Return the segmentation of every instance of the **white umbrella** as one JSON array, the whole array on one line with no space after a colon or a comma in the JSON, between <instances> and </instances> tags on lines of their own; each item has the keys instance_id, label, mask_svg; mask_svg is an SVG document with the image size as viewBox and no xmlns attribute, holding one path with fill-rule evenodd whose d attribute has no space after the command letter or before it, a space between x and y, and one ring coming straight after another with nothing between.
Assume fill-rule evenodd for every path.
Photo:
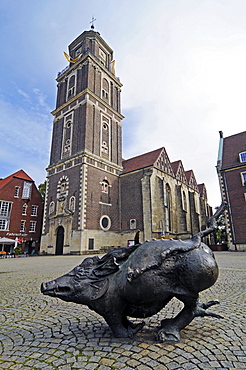
<instances>
[{"instance_id":1,"label":"white umbrella","mask_svg":"<svg viewBox=\"0 0 246 370\"><path fill-rule=\"evenodd\" d=\"M0 244L11 244L15 243L15 240L13 239L9 239L11 238L2 237L4 238L0 238Z\"/></svg>"},{"instance_id":2,"label":"white umbrella","mask_svg":"<svg viewBox=\"0 0 246 370\"><path fill-rule=\"evenodd\" d=\"M4 238L0 238L0 244L3 244L2 251L4 250L4 245L14 244L15 242L15 240L9 238L3 237Z\"/></svg>"}]
</instances>

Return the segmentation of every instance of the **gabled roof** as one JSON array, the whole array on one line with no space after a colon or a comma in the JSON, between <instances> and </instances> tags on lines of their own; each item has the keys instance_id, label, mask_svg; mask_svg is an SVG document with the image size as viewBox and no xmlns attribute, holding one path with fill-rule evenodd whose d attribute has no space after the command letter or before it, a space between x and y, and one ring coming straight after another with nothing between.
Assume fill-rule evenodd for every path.
<instances>
[{"instance_id":1,"label":"gabled roof","mask_svg":"<svg viewBox=\"0 0 246 370\"><path fill-rule=\"evenodd\" d=\"M207 193L206 188L204 183L200 184L198 184L198 187L200 195L202 198L207 199Z\"/></svg>"},{"instance_id":2,"label":"gabled roof","mask_svg":"<svg viewBox=\"0 0 246 370\"><path fill-rule=\"evenodd\" d=\"M27 181L34 182L33 179L32 179L22 170L20 170L16 172L3 179L0 180L0 188L1 188L14 178L19 178Z\"/></svg>"},{"instance_id":3,"label":"gabled roof","mask_svg":"<svg viewBox=\"0 0 246 370\"><path fill-rule=\"evenodd\" d=\"M189 186L195 190L199 192L198 186L197 183L193 170L188 170L190 171L185 171L186 176L188 183Z\"/></svg>"},{"instance_id":4,"label":"gabled roof","mask_svg":"<svg viewBox=\"0 0 246 370\"><path fill-rule=\"evenodd\" d=\"M239 154L241 152L242 152L246 151L246 131L240 133L232 135L233 136L225 137L223 140L223 147L222 164L222 168L226 168L234 166L240 165Z\"/></svg>"},{"instance_id":5,"label":"gabled roof","mask_svg":"<svg viewBox=\"0 0 246 370\"><path fill-rule=\"evenodd\" d=\"M179 180L186 184L188 183L187 180L185 171L181 160L177 160L179 161L172 162L171 164L174 174L175 177Z\"/></svg>"},{"instance_id":6,"label":"gabled roof","mask_svg":"<svg viewBox=\"0 0 246 370\"><path fill-rule=\"evenodd\" d=\"M134 157L133 157L127 160L124 160L122 164L124 169L123 172L124 174L130 172L143 168L153 165L159 157L160 154L162 150L162 148L147 153Z\"/></svg>"},{"instance_id":7,"label":"gabled roof","mask_svg":"<svg viewBox=\"0 0 246 370\"><path fill-rule=\"evenodd\" d=\"M151 166L154 166L167 173L173 176L173 172L169 158L164 147L152 151L126 160L124 160L122 164L124 169L123 174L138 170L144 168Z\"/></svg>"}]
</instances>

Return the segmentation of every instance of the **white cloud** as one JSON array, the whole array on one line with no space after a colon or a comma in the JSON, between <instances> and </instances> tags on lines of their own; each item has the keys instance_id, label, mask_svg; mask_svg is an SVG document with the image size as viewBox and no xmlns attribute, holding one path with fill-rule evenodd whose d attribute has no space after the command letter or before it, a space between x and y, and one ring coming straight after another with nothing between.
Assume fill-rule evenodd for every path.
<instances>
[{"instance_id":1,"label":"white cloud","mask_svg":"<svg viewBox=\"0 0 246 370\"><path fill-rule=\"evenodd\" d=\"M0 121L1 137L0 160L1 168L5 168L5 173L1 172L0 177L6 177L16 170L23 169L36 181L40 182L45 179L45 170L44 170L48 163L48 156L50 143L51 125L51 121L49 116L39 112L28 109L26 110L19 106L0 97ZM8 167L6 168L6 163L8 163Z\"/></svg>"}]
</instances>

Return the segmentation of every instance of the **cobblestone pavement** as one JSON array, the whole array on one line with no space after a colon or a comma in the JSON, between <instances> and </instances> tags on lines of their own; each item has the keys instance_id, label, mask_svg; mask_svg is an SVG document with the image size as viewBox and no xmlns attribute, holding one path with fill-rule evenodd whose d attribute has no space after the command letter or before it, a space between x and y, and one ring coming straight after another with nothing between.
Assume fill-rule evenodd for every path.
<instances>
[{"instance_id":1,"label":"cobblestone pavement","mask_svg":"<svg viewBox=\"0 0 246 370\"><path fill-rule=\"evenodd\" d=\"M114 339L103 318L84 306L78 305L42 295L39 290L41 282L50 280L67 272L81 262L81 256L61 256L0 259L0 305L1 313L0 336L0 369L19 369L70 370L74 369L103 370L117 369L126 370L205 369L246 369L246 355L245 320L246 313L245 300L246 281L245 277L246 259L246 253L240 252L216 252L216 258L220 267L220 277L214 286L200 295L200 300L204 302L215 299L219 300L221 304L213 307L213 311L223 315L225 319L205 318L196 318L181 333L181 341L177 343L157 343L155 337L160 320L165 317L170 317L177 313L182 306L179 301L173 299L160 313L145 321L147 325L132 339Z\"/></svg>"}]
</instances>

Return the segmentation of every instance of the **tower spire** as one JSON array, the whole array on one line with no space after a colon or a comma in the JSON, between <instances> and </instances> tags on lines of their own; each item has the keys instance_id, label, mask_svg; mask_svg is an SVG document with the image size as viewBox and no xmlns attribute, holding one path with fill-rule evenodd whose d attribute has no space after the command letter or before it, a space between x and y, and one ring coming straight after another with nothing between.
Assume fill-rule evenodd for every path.
<instances>
[{"instance_id":1,"label":"tower spire","mask_svg":"<svg viewBox=\"0 0 246 370\"><path fill-rule=\"evenodd\" d=\"M94 17L93 15L92 20L90 23L91 25L91 29L94 30L94 23L96 20Z\"/></svg>"}]
</instances>

